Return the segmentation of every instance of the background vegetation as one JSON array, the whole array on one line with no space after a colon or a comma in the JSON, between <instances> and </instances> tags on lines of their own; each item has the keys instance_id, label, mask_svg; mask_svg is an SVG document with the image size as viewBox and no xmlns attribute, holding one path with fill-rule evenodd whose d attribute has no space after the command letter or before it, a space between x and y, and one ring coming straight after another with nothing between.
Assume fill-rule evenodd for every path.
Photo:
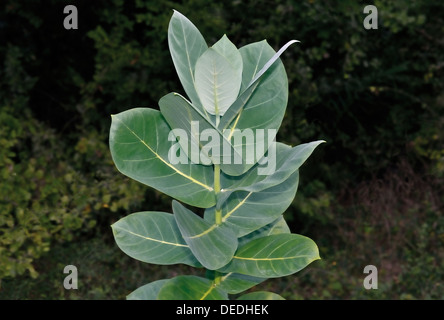
<instances>
[{"instance_id":1,"label":"background vegetation","mask_svg":"<svg viewBox=\"0 0 444 320\"><path fill-rule=\"evenodd\" d=\"M111 160L108 145L110 115L137 106L157 107L157 101L168 92L182 90L168 51L167 28L173 7L193 21L211 45L225 33L239 47L265 38L276 50L292 38L302 42L287 50L282 58L289 77L289 105L278 139L292 145L320 139L327 141L301 169L301 181L298 193L286 216L290 221L292 231L309 236L318 243L322 259L295 275L265 282L257 287L278 291L287 299L444 299L444 24L444 3L439 1L376 0L371 3L350 0L332 1L302 0L213 1L199 0L170 1L118 0L71 1L41 0L18 1L3 0L0 9L0 299L122 299L135 288L153 280L192 271L183 266L164 267L140 263L129 258L114 245L110 224L129 213L145 210L169 211L170 198L119 175ZM69 4L77 5L79 15L79 30L65 30L63 8ZM65 290L63 268L69 264L77 265L79 275L79 290ZM378 9L378 30L366 30L363 26L363 7L373 3ZM376 265L380 273L378 290L364 290L364 266Z\"/></svg>"}]
</instances>

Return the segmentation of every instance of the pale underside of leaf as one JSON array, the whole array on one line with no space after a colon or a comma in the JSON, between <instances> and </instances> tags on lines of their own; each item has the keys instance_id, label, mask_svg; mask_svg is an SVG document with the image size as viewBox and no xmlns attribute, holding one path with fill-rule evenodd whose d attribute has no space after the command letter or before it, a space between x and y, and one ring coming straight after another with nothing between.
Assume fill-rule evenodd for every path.
<instances>
[{"instance_id":1,"label":"pale underside of leaf","mask_svg":"<svg viewBox=\"0 0 444 320\"><path fill-rule=\"evenodd\" d=\"M241 77L241 73L234 69L227 59L220 54L213 48L209 48L206 52L201 55L197 61L195 71L195 83L197 92L205 110L211 114L221 117L236 99L239 91L242 79Z\"/></svg>"}]
</instances>

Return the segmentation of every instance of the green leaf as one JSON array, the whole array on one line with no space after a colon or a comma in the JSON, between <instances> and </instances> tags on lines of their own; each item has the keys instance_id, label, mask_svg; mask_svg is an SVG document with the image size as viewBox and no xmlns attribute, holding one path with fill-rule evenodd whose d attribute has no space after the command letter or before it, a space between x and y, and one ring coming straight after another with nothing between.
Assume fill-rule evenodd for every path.
<instances>
[{"instance_id":1,"label":"green leaf","mask_svg":"<svg viewBox=\"0 0 444 320\"><path fill-rule=\"evenodd\" d=\"M165 283L169 281L169 279L161 279L163 280L158 280L147 284L140 287L129 294L126 298L128 300L156 300L159 292L161 288Z\"/></svg>"},{"instance_id":2,"label":"green leaf","mask_svg":"<svg viewBox=\"0 0 444 320\"><path fill-rule=\"evenodd\" d=\"M227 300L228 298L226 293L215 287L213 282L207 279L196 276L187 275L185 276L178 276L170 280L163 285L160 290L157 297L158 300Z\"/></svg>"},{"instance_id":3,"label":"green leaf","mask_svg":"<svg viewBox=\"0 0 444 320\"><path fill-rule=\"evenodd\" d=\"M236 101L229 109L229 110L221 121L220 127L226 129L244 107L256 88L262 75L277 61L282 53L292 44L300 41L296 40L291 40L285 45L267 61L265 59L271 55L266 52L263 56L264 50L271 53L272 48L264 41L259 42L248 45L240 49L242 59L244 60L246 66L243 73L241 93ZM262 66L260 70L258 66Z\"/></svg>"},{"instance_id":4,"label":"green leaf","mask_svg":"<svg viewBox=\"0 0 444 320\"><path fill-rule=\"evenodd\" d=\"M226 35L225 35L211 47L215 50L221 55L226 58L227 61L232 65L234 70L238 73L239 77L242 78L243 63L241 54L234 44L230 41Z\"/></svg>"},{"instance_id":5,"label":"green leaf","mask_svg":"<svg viewBox=\"0 0 444 320\"><path fill-rule=\"evenodd\" d=\"M243 59L243 68L241 93L238 98L226 112L220 121L219 127L230 142L238 134L250 129L255 133L254 152L248 152L255 158L243 167L243 172L233 172L229 165L221 165L221 170L228 175L237 176L244 173L256 164L266 152L272 143L284 116L288 98L288 82L285 69L278 55L266 41L263 41L247 45L239 49ZM235 149L246 150L251 142L244 139L237 142L232 142ZM257 131L262 130L265 134L261 136Z\"/></svg>"},{"instance_id":6,"label":"green leaf","mask_svg":"<svg viewBox=\"0 0 444 320\"><path fill-rule=\"evenodd\" d=\"M283 216L282 215L271 223L242 237L238 238L238 247L241 247L253 240L263 237L276 234L284 234L282 233L290 234L291 232Z\"/></svg>"},{"instance_id":7,"label":"green leaf","mask_svg":"<svg viewBox=\"0 0 444 320\"><path fill-rule=\"evenodd\" d=\"M209 48L200 56L196 63L195 72L195 86L201 102L206 111L213 115L222 116L236 99L241 85L242 77L242 73L235 69L233 65L213 48Z\"/></svg>"},{"instance_id":8,"label":"green leaf","mask_svg":"<svg viewBox=\"0 0 444 320\"><path fill-rule=\"evenodd\" d=\"M179 78L186 93L193 104L205 114L207 113L203 108L195 88L195 83L194 76L196 63L198 59L208 48L207 44L200 32L190 20L176 10L175 9L169 24L168 33L168 43L171 56Z\"/></svg>"},{"instance_id":9,"label":"green leaf","mask_svg":"<svg viewBox=\"0 0 444 320\"><path fill-rule=\"evenodd\" d=\"M323 143L326 141L321 140L298 145L292 148L281 143L276 143L275 160L268 152L268 167L264 168L258 165L243 175L235 178L231 177L223 176L221 182L224 187L224 192L228 192L236 190L253 191L260 191L278 184L285 180L297 170L308 158L319 144Z\"/></svg>"},{"instance_id":10,"label":"green leaf","mask_svg":"<svg viewBox=\"0 0 444 320\"><path fill-rule=\"evenodd\" d=\"M177 264L181 263L196 267L201 266L192 253L189 247L183 239L172 214L161 212L137 212L129 215L121 219L112 225L112 228L115 240L120 249L132 258L149 263L165 265Z\"/></svg>"},{"instance_id":11,"label":"green leaf","mask_svg":"<svg viewBox=\"0 0 444 320\"><path fill-rule=\"evenodd\" d=\"M237 237L241 237L276 220L291 204L295 196L297 190L299 179L299 173L297 170L285 181L275 186L258 192L246 191L239 191L233 192L221 206L222 212L222 223L231 229L236 233ZM215 221L215 216L216 206L205 210L204 219L208 221Z\"/></svg>"},{"instance_id":12,"label":"green leaf","mask_svg":"<svg viewBox=\"0 0 444 320\"><path fill-rule=\"evenodd\" d=\"M242 129L247 128L251 128L278 129L283 118L287 103L288 97L288 81L285 69L280 59L273 60L277 53L265 40L250 44L238 49L243 59L243 68L241 92L239 96L239 101L233 104L221 120L220 125L221 128L238 128ZM254 114L253 119L246 118ZM257 114L264 111L265 115ZM274 62L269 64L270 60Z\"/></svg>"},{"instance_id":13,"label":"green leaf","mask_svg":"<svg viewBox=\"0 0 444 320\"><path fill-rule=\"evenodd\" d=\"M113 160L118 170L125 175L133 179L156 189L187 204L204 208L214 206L215 200L213 185L213 167L190 164L172 164L169 160L169 154L171 146L167 141L171 130L159 111L147 108L134 108L112 116L112 122L110 132L110 149Z\"/></svg>"},{"instance_id":14,"label":"green leaf","mask_svg":"<svg viewBox=\"0 0 444 320\"><path fill-rule=\"evenodd\" d=\"M285 300L283 297L277 294L272 292L262 291L256 291L258 292L253 292L245 294L237 298L237 300Z\"/></svg>"},{"instance_id":15,"label":"green leaf","mask_svg":"<svg viewBox=\"0 0 444 320\"><path fill-rule=\"evenodd\" d=\"M238 249L231 262L227 265L218 271L227 273L230 272L245 274L257 277L270 278L280 277L289 275L299 271L315 260L320 259L318 249L315 243L307 237L295 234L278 234L259 238L247 243Z\"/></svg>"},{"instance_id":16,"label":"green leaf","mask_svg":"<svg viewBox=\"0 0 444 320\"><path fill-rule=\"evenodd\" d=\"M258 284L268 279L265 278L253 277L252 276L235 273L229 273L221 276L220 281L216 286L220 289L230 294L237 294L249 289Z\"/></svg>"},{"instance_id":17,"label":"green leaf","mask_svg":"<svg viewBox=\"0 0 444 320\"><path fill-rule=\"evenodd\" d=\"M194 255L205 268L212 270L218 269L224 266L232 259L233 255L237 248L237 238L232 230L222 225L218 226L203 219L186 208L178 202L173 200L173 210L176 221L182 235L185 241L189 246Z\"/></svg>"}]
</instances>

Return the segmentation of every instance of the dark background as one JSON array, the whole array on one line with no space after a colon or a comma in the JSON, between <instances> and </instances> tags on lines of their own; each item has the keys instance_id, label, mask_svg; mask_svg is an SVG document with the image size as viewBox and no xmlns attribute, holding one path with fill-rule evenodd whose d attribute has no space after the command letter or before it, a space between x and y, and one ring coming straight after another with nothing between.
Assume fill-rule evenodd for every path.
<instances>
[{"instance_id":1,"label":"dark background","mask_svg":"<svg viewBox=\"0 0 444 320\"><path fill-rule=\"evenodd\" d=\"M439 1L284 1L215 1L193 0L183 1L103 0L75 1L37 0L21 1L3 0L0 5L0 299L122 299L135 288L154 280L194 271L182 266L159 266L140 263L131 259L118 249L113 240L110 224L129 213L146 210L170 211L170 198L119 174L111 161L108 145L110 115L136 106L157 108L157 101L169 92L182 90L169 54L167 39L168 22L175 8L196 24L210 46L225 33L237 47L265 39L276 51L290 39L302 41L290 47L281 57L289 78L289 104L277 140L293 145L321 139L326 140L302 167L300 187L292 205L285 214L293 232L307 235L318 244L322 258L294 276L269 280L254 289L273 290L288 299L444 299L444 91L444 4ZM79 286L78 290L65 290L63 268L70 264L78 266ZM78 30L65 30L63 8L70 3L78 8ZM370 3L378 8L378 30L365 30L363 9ZM378 269L378 290L366 290L363 286L365 265L375 265Z\"/></svg>"}]
</instances>

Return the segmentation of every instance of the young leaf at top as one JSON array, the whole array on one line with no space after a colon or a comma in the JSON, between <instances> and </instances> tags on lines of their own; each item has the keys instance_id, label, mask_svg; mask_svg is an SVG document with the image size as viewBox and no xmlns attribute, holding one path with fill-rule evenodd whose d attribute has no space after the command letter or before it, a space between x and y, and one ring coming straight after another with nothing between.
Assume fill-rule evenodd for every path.
<instances>
[{"instance_id":1,"label":"young leaf at top","mask_svg":"<svg viewBox=\"0 0 444 320\"><path fill-rule=\"evenodd\" d=\"M209 48L200 56L196 63L195 72L195 82L196 90L205 110L213 115L222 116L236 99L241 85L242 75L225 57L220 54L213 48Z\"/></svg>"},{"instance_id":2,"label":"young leaf at top","mask_svg":"<svg viewBox=\"0 0 444 320\"><path fill-rule=\"evenodd\" d=\"M179 78L186 93L194 105L201 110L204 115L206 112L203 108L195 88L195 80L194 78L195 66L198 59L208 48L207 44L200 32L191 21L179 12L175 10L169 24L168 31L168 43L171 56Z\"/></svg>"},{"instance_id":3,"label":"young leaf at top","mask_svg":"<svg viewBox=\"0 0 444 320\"><path fill-rule=\"evenodd\" d=\"M225 35L211 47L215 50L221 55L226 58L227 61L232 65L234 70L239 74L236 76L242 78L243 66L243 62L242 57L239 51L234 44L230 41L226 35Z\"/></svg>"}]
</instances>

